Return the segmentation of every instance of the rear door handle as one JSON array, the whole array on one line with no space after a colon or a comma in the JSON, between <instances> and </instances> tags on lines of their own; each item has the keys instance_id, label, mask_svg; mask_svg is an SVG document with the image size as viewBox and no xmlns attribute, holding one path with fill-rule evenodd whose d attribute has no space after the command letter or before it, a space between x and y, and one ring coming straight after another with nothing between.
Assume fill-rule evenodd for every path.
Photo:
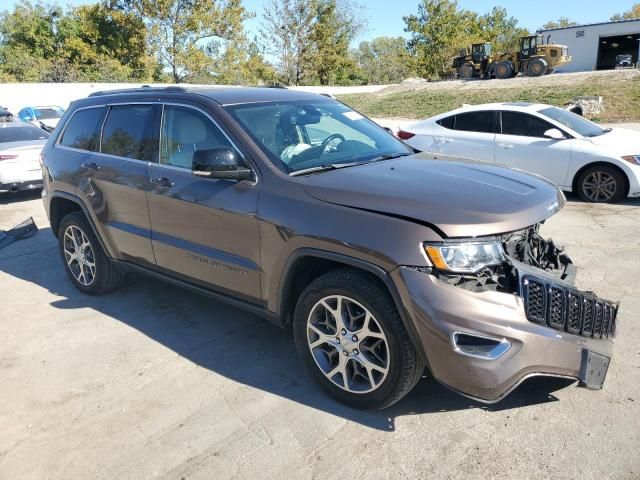
<instances>
[{"instance_id":1,"label":"rear door handle","mask_svg":"<svg viewBox=\"0 0 640 480\"><path fill-rule=\"evenodd\" d=\"M450 138L442 137L438 137L437 141L438 140L441 143L450 143L452 140Z\"/></svg>"},{"instance_id":2,"label":"rear door handle","mask_svg":"<svg viewBox=\"0 0 640 480\"><path fill-rule=\"evenodd\" d=\"M82 168L86 168L85 169L97 171L101 169L100 165L94 162L86 162L81 164Z\"/></svg>"},{"instance_id":3,"label":"rear door handle","mask_svg":"<svg viewBox=\"0 0 640 480\"><path fill-rule=\"evenodd\" d=\"M164 189L173 187L176 184L168 179L169 178L163 177L155 177L150 179L150 182L155 185L159 187Z\"/></svg>"},{"instance_id":4,"label":"rear door handle","mask_svg":"<svg viewBox=\"0 0 640 480\"><path fill-rule=\"evenodd\" d=\"M513 149L514 147L514 145L501 143L497 145L498 146L505 149Z\"/></svg>"}]
</instances>

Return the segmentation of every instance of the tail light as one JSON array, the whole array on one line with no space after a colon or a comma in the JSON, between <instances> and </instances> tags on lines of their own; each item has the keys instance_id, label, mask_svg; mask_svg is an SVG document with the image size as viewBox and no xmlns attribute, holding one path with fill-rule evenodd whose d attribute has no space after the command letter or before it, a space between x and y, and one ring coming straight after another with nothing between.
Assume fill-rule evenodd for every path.
<instances>
[{"instance_id":1,"label":"tail light","mask_svg":"<svg viewBox=\"0 0 640 480\"><path fill-rule=\"evenodd\" d=\"M401 130L399 130L397 134L397 137L402 140L407 140L415 136L415 134L413 133Z\"/></svg>"},{"instance_id":2,"label":"tail light","mask_svg":"<svg viewBox=\"0 0 640 480\"><path fill-rule=\"evenodd\" d=\"M0 161L5 160L12 160L18 158L18 155L16 154L0 154Z\"/></svg>"}]
</instances>

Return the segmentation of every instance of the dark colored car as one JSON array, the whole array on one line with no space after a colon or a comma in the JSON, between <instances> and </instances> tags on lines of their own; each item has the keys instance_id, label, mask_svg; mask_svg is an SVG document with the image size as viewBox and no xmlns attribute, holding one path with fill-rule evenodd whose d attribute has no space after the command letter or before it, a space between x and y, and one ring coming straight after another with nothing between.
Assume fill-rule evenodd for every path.
<instances>
[{"instance_id":1,"label":"dark colored car","mask_svg":"<svg viewBox=\"0 0 640 480\"><path fill-rule=\"evenodd\" d=\"M434 378L458 392L485 402L497 402L532 374L578 378L589 387L601 388L612 351L618 305L573 287L575 268L564 252L538 234L538 225L565 205L564 195L547 180L497 166L420 154L348 106L324 96L283 89L184 89L176 87L103 92L71 104L43 151L44 202L69 278L83 293L98 294L117 288L127 271L144 272L243 307L291 330L300 356L318 382L335 398L358 408L384 408L408 394L427 368Z\"/></svg>"}]
</instances>

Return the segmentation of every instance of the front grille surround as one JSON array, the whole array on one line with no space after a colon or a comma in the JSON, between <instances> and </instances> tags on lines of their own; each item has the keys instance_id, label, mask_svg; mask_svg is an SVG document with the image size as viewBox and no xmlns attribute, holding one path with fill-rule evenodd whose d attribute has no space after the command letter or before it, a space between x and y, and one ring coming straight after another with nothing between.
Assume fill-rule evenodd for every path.
<instances>
[{"instance_id":1,"label":"front grille surround","mask_svg":"<svg viewBox=\"0 0 640 480\"><path fill-rule=\"evenodd\" d=\"M617 304L603 300L588 292L583 292L533 276L527 275L521 278L521 288L525 306L525 313L528 320L534 323L546 325L554 329L585 337L599 339L607 339L614 336L616 328Z\"/></svg>"}]
</instances>

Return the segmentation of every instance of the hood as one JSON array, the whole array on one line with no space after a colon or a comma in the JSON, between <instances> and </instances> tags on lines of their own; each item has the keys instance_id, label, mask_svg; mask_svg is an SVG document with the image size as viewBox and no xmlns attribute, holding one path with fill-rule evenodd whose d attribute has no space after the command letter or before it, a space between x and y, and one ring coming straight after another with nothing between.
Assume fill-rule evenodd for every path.
<instances>
[{"instance_id":1,"label":"hood","mask_svg":"<svg viewBox=\"0 0 640 480\"><path fill-rule=\"evenodd\" d=\"M640 155L640 135L636 131L620 128L614 128L613 130L596 137L586 138L586 141L605 149L607 153L620 156L629 155Z\"/></svg>"},{"instance_id":2,"label":"hood","mask_svg":"<svg viewBox=\"0 0 640 480\"><path fill-rule=\"evenodd\" d=\"M409 219L432 226L447 237L473 237L493 235L518 230L542 221L557 212L565 203L564 195L557 187L542 178L495 165L422 153L398 159L339 169L301 178L306 192L313 197L326 202Z\"/></svg>"}]
</instances>

